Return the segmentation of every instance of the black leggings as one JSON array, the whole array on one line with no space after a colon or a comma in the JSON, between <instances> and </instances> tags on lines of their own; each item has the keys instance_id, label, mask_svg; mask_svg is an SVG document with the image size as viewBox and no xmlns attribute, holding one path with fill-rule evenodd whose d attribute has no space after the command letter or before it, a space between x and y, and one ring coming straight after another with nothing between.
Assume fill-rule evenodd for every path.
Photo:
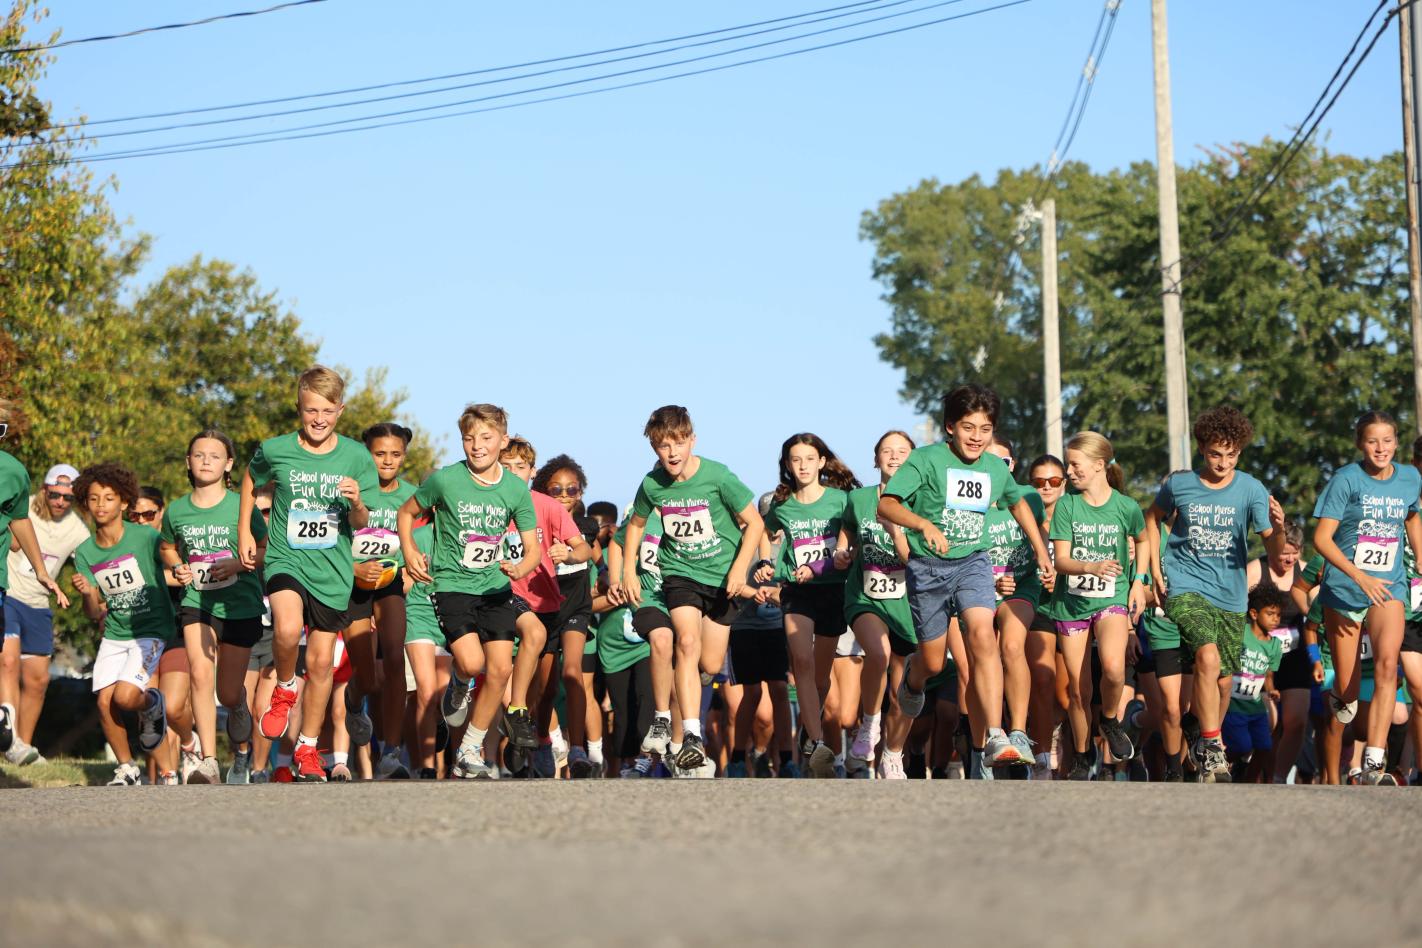
<instances>
[{"instance_id":1,"label":"black leggings","mask_svg":"<svg viewBox=\"0 0 1422 948\"><path fill-rule=\"evenodd\" d=\"M649 656L620 671L604 673L605 687L611 701L613 712L613 725L609 753L625 760L635 759L640 753L641 741L651 724L654 710Z\"/></svg>"}]
</instances>

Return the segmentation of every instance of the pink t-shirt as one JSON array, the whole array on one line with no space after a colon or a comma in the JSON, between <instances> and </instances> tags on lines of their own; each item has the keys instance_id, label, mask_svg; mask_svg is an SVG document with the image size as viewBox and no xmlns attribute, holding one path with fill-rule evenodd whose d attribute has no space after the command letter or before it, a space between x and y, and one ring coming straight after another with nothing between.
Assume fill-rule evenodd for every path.
<instances>
[{"instance_id":1,"label":"pink t-shirt","mask_svg":"<svg viewBox=\"0 0 1422 948\"><path fill-rule=\"evenodd\" d=\"M553 543L565 543L581 534L565 507L542 492L531 491L535 511L538 535L542 551L540 564L536 570L524 579L512 582L513 592L524 599L535 613L557 612L564 600L557 581L555 568L548 551ZM510 531L509 548L522 550L515 531ZM521 559L521 551L513 560Z\"/></svg>"}]
</instances>

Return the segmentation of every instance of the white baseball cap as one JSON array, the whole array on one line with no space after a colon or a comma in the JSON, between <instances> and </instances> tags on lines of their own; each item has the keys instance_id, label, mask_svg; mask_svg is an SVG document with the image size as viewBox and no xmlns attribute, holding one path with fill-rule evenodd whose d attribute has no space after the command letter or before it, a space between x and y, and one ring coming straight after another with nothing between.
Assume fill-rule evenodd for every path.
<instances>
[{"instance_id":1,"label":"white baseball cap","mask_svg":"<svg viewBox=\"0 0 1422 948\"><path fill-rule=\"evenodd\" d=\"M44 478L44 485L49 486L59 485L61 478L67 478L71 483L79 478L79 471L71 465L62 463L55 465L49 469Z\"/></svg>"}]
</instances>

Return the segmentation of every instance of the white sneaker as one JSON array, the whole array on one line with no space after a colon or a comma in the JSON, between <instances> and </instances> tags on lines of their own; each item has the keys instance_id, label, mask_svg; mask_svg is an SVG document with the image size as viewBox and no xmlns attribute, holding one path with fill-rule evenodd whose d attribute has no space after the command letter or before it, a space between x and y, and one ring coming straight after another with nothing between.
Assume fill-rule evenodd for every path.
<instances>
[{"instance_id":1,"label":"white sneaker","mask_svg":"<svg viewBox=\"0 0 1422 948\"><path fill-rule=\"evenodd\" d=\"M201 766L203 759L198 750L181 749L179 773L182 784L190 783ZM196 782L200 783L207 782L200 777ZM196 748L196 741L194 747Z\"/></svg>"},{"instance_id":2,"label":"white sneaker","mask_svg":"<svg viewBox=\"0 0 1422 948\"><path fill-rule=\"evenodd\" d=\"M152 753L160 746L167 732L167 721L165 701L161 691L150 688L146 692L154 698L151 707L139 712L140 726L139 745L147 753Z\"/></svg>"},{"instance_id":3,"label":"white sneaker","mask_svg":"<svg viewBox=\"0 0 1422 948\"><path fill-rule=\"evenodd\" d=\"M482 747L460 747L453 771L455 776L461 779L492 779L495 769L484 760Z\"/></svg>"},{"instance_id":4,"label":"white sneaker","mask_svg":"<svg viewBox=\"0 0 1422 948\"><path fill-rule=\"evenodd\" d=\"M4 754L6 761L15 766L25 766L37 763L41 759L38 750L32 745L25 742L16 735L12 741L10 748Z\"/></svg>"},{"instance_id":5,"label":"white sneaker","mask_svg":"<svg viewBox=\"0 0 1422 948\"><path fill-rule=\"evenodd\" d=\"M215 785L221 783L221 775L217 760L213 756L199 759L199 763L185 774L184 783L194 785Z\"/></svg>"},{"instance_id":6,"label":"white sneaker","mask_svg":"<svg viewBox=\"0 0 1422 948\"><path fill-rule=\"evenodd\" d=\"M886 749L881 755L878 766L878 775L880 779L895 780L902 780L907 779L903 764L903 756L902 752L896 754Z\"/></svg>"},{"instance_id":7,"label":"white sneaker","mask_svg":"<svg viewBox=\"0 0 1422 948\"><path fill-rule=\"evenodd\" d=\"M391 749L384 753L377 767L376 779L380 780L395 779L409 780L410 776L409 769L405 766L398 749Z\"/></svg>"},{"instance_id":8,"label":"white sneaker","mask_svg":"<svg viewBox=\"0 0 1422 948\"><path fill-rule=\"evenodd\" d=\"M126 786L139 785L142 777L142 770L134 763L130 761L121 764L115 769L113 778L108 782L107 786Z\"/></svg>"}]
</instances>

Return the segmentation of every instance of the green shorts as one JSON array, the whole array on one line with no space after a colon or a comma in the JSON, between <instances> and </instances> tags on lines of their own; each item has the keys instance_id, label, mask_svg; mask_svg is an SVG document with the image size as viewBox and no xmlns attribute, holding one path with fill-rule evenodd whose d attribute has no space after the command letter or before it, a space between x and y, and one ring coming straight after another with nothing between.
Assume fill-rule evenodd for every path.
<instances>
[{"instance_id":1,"label":"green shorts","mask_svg":"<svg viewBox=\"0 0 1422 948\"><path fill-rule=\"evenodd\" d=\"M1017 582L1014 591L1011 595L998 600L999 605L1003 602L1014 600L1019 600L1028 603L1034 611L1039 607L1044 596L1044 590L1034 571L1028 580Z\"/></svg>"},{"instance_id":2,"label":"green shorts","mask_svg":"<svg viewBox=\"0 0 1422 948\"><path fill-rule=\"evenodd\" d=\"M1181 643L1180 631L1175 624L1165 617L1164 612L1157 607L1147 611L1142 620L1142 625L1152 652L1179 648Z\"/></svg>"},{"instance_id":3,"label":"green shorts","mask_svg":"<svg viewBox=\"0 0 1422 948\"><path fill-rule=\"evenodd\" d=\"M1325 607L1325 614L1330 611L1342 617L1352 623L1358 624L1362 624L1368 615L1369 608L1357 609L1343 609L1331 607Z\"/></svg>"},{"instance_id":4,"label":"green shorts","mask_svg":"<svg viewBox=\"0 0 1422 948\"><path fill-rule=\"evenodd\" d=\"M1210 644L1215 645L1219 653L1221 678L1239 672L1243 638L1249 628L1246 613L1228 612L1212 604L1201 594L1188 592L1168 597L1164 607L1167 616L1178 628L1182 645L1193 653Z\"/></svg>"},{"instance_id":5,"label":"green shorts","mask_svg":"<svg viewBox=\"0 0 1422 948\"><path fill-rule=\"evenodd\" d=\"M409 644L417 642L430 642L438 648L447 648L447 641L443 632L439 627L437 622L433 623L416 622L407 624L405 643Z\"/></svg>"}]
</instances>

